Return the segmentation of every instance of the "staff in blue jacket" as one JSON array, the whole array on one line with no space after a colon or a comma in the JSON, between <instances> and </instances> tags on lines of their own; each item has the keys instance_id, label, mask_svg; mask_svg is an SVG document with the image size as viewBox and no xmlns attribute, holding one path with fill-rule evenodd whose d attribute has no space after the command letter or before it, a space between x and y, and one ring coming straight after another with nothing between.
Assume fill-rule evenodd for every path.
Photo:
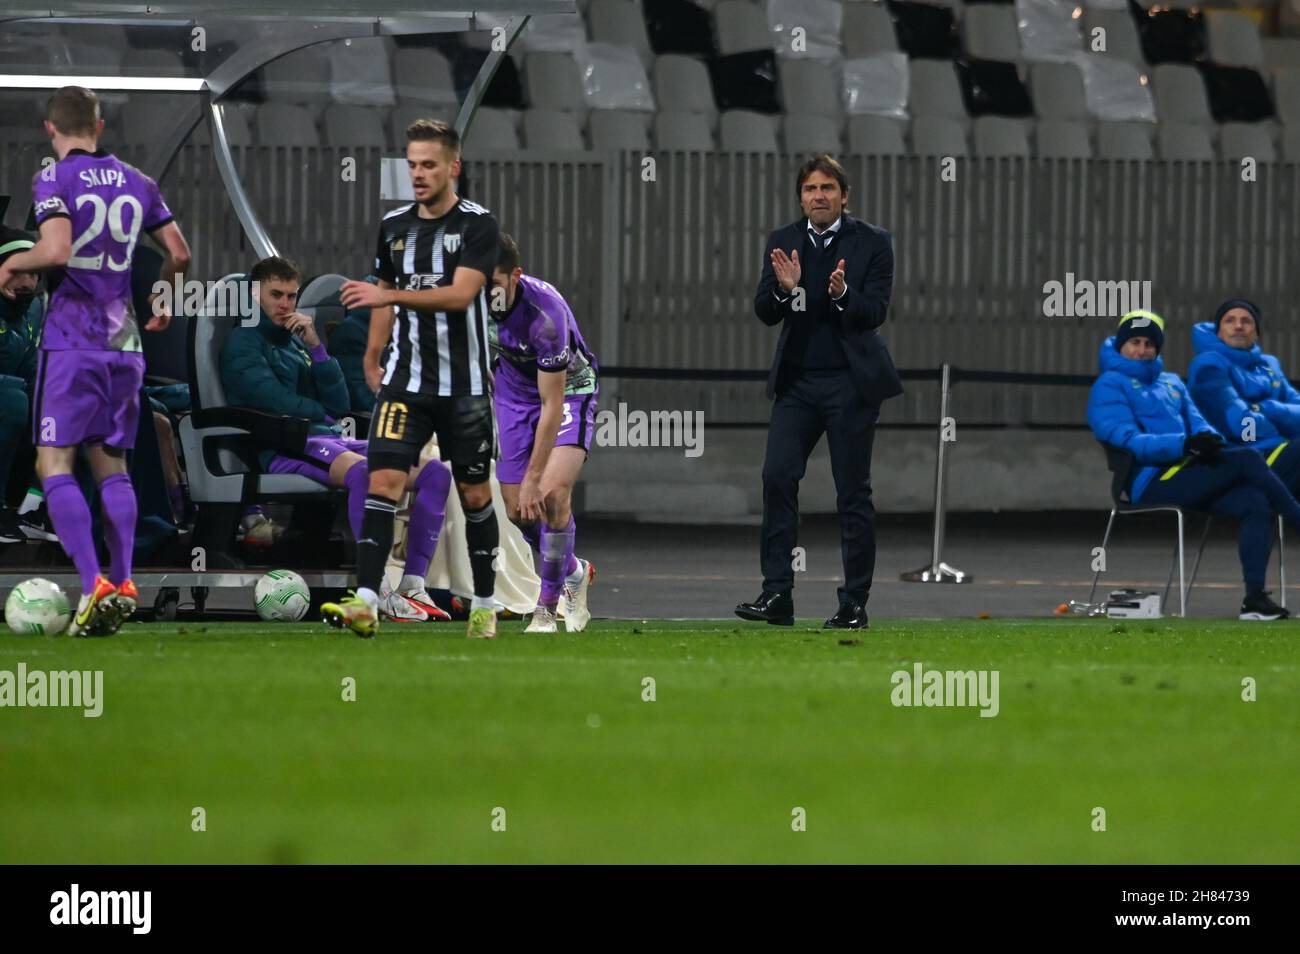
<instances>
[{"instance_id":1,"label":"staff in blue jacket","mask_svg":"<svg viewBox=\"0 0 1300 954\"><path fill-rule=\"evenodd\" d=\"M1276 510L1294 527L1300 530L1300 505L1258 454L1247 448L1227 447L1221 435L1206 421L1177 375L1164 372L1159 352L1164 344L1164 321L1157 313L1138 310L1123 316L1116 334L1102 343L1099 355L1100 375L1090 391L1087 416L1091 429L1099 441L1131 452L1138 464L1126 488L1131 502L1147 504L1173 504L1239 519L1239 550L1246 592L1238 618L1250 620L1273 620L1287 617L1287 611L1272 601L1263 586L1272 542L1271 511Z\"/></svg>"},{"instance_id":2,"label":"staff in blue jacket","mask_svg":"<svg viewBox=\"0 0 1300 954\"><path fill-rule=\"evenodd\" d=\"M1289 382L1276 357L1263 353L1260 347L1261 315L1257 305L1241 297L1222 302L1212 322L1203 322L1193 327L1194 356L1187 379L1194 399L1217 429L1231 442L1256 449L1294 493L1300 485L1300 393Z\"/></svg>"}]
</instances>

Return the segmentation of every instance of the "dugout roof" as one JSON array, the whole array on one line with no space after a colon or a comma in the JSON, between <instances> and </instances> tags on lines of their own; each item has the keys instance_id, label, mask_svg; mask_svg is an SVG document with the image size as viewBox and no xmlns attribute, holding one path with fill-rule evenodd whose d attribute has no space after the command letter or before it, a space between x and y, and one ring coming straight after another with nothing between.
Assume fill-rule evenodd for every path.
<instances>
[{"instance_id":1,"label":"dugout roof","mask_svg":"<svg viewBox=\"0 0 1300 954\"><path fill-rule=\"evenodd\" d=\"M248 198L230 152L223 119L223 98L242 81L268 63L305 47L337 40L447 32L464 32L504 27L506 50L489 50L460 107L455 125L468 142L473 116L502 57L516 41L532 15L574 13L575 0L403 0L228 0L214 9L211 1L151 0L147 3L118 0L9 0L0 10L0 90L43 90L73 84L107 92L184 94L193 103L177 112L172 132L155 144L144 170L160 178L199 121L208 121L215 158L226 191L249 241L262 257L276 251ZM161 36L169 33L187 42L196 26L204 30L205 56L191 60L164 75L140 70L128 57L117 70L106 71L97 52L103 49L106 37L121 36L121 28ZM19 54L25 49L45 49L56 34L63 52L57 69Z\"/></svg>"}]
</instances>

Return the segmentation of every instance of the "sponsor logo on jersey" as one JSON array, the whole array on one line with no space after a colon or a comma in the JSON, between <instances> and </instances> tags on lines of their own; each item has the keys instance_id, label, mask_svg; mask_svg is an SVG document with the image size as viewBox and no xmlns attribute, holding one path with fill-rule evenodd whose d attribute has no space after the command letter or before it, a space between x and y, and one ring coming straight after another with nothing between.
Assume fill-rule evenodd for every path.
<instances>
[{"instance_id":1,"label":"sponsor logo on jersey","mask_svg":"<svg viewBox=\"0 0 1300 954\"><path fill-rule=\"evenodd\" d=\"M451 234L444 235L443 243L445 250L449 253L456 253L460 246L461 235L458 233L453 235Z\"/></svg>"},{"instance_id":2,"label":"sponsor logo on jersey","mask_svg":"<svg viewBox=\"0 0 1300 954\"><path fill-rule=\"evenodd\" d=\"M431 288L435 288L444 276L444 273L429 273L427 274L413 274L407 277L406 290L414 290Z\"/></svg>"},{"instance_id":3,"label":"sponsor logo on jersey","mask_svg":"<svg viewBox=\"0 0 1300 954\"><path fill-rule=\"evenodd\" d=\"M35 212L38 216L47 212L60 212L67 213L68 211L66 204L60 196L53 196L40 202L35 205Z\"/></svg>"}]
</instances>

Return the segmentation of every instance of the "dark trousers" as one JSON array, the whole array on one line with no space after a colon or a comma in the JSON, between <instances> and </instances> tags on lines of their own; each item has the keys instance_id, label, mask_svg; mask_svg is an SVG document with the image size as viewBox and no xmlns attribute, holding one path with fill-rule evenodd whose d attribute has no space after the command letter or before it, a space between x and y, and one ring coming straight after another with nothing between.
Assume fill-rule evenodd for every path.
<instances>
[{"instance_id":1,"label":"dark trousers","mask_svg":"<svg viewBox=\"0 0 1300 954\"><path fill-rule=\"evenodd\" d=\"M840 520L844 583L837 591L841 602L862 602L867 599L875 564L875 514L871 498L870 467L875 425L880 409L862 400L846 370L801 373L777 395L771 415L763 472L763 520L761 536L761 562L765 591L789 591L794 585L794 549L798 540L798 486L805 473L808 457L824 432L827 436Z\"/></svg>"},{"instance_id":2,"label":"dark trousers","mask_svg":"<svg viewBox=\"0 0 1300 954\"><path fill-rule=\"evenodd\" d=\"M1224 451L1222 459L1212 464L1189 463L1167 480L1155 479L1142 494L1140 504L1175 504L1235 518L1239 521L1239 553L1247 593L1263 591L1272 540L1272 514L1277 511L1293 528L1300 529L1300 506L1282 478L1269 467L1263 455L1248 447L1234 447ZM1299 453L1285 461L1288 477L1300 463Z\"/></svg>"}]
</instances>

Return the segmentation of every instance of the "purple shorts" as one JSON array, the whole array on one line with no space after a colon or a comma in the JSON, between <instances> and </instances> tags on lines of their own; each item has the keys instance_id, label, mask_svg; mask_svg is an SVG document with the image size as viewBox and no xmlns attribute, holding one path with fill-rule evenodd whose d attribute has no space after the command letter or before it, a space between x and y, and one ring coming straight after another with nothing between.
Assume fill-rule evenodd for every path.
<instances>
[{"instance_id":1,"label":"purple shorts","mask_svg":"<svg viewBox=\"0 0 1300 954\"><path fill-rule=\"evenodd\" d=\"M144 354L137 352L62 350L40 351L35 391L36 400L32 423L33 439L37 446L65 447L101 443L120 449L133 449L139 420L141 391L145 365Z\"/></svg>"},{"instance_id":2,"label":"purple shorts","mask_svg":"<svg viewBox=\"0 0 1300 954\"><path fill-rule=\"evenodd\" d=\"M302 453L298 455L276 454L267 466L267 472L274 474L299 474L328 486L330 469L333 461L343 453L351 451L365 457L367 452L367 441L326 435L308 437Z\"/></svg>"},{"instance_id":3,"label":"purple shorts","mask_svg":"<svg viewBox=\"0 0 1300 954\"><path fill-rule=\"evenodd\" d=\"M532 453L541 407L540 402L521 399L502 388L493 395L499 434L500 453L496 473L498 481L503 484L520 484L525 473ZM567 395L564 400L562 421L554 446L578 446L588 452L594 436L597 393Z\"/></svg>"}]
</instances>

